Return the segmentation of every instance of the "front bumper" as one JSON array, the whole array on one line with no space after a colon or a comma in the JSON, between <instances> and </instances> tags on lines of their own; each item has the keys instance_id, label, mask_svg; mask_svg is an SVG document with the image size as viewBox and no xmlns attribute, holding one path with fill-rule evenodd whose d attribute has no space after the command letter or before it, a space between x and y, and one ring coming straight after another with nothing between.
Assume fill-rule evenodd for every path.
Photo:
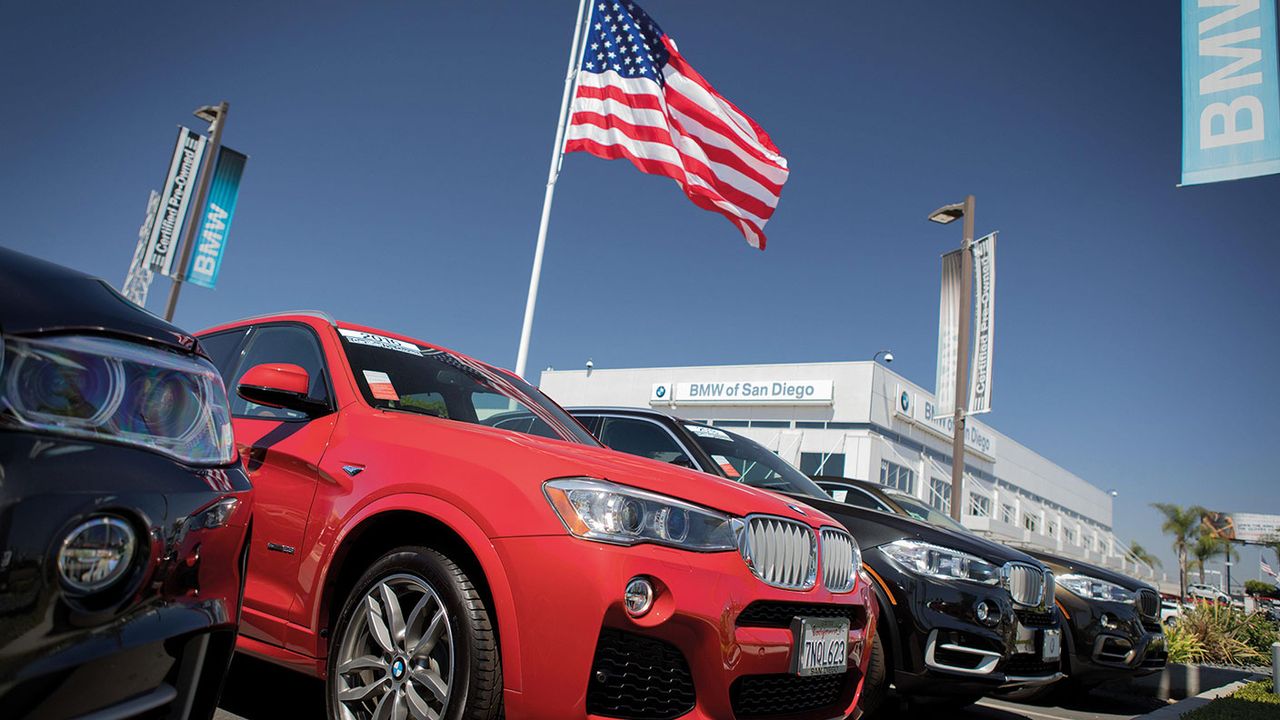
<instances>
[{"instance_id":1,"label":"front bumper","mask_svg":"<svg viewBox=\"0 0 1280 720\"><path fill-rule=\"evenodd\" d=\"M509 574L516 603L523 671L522 692L506 691L508 716L554 720L619 717L729 718L750 715L789 720L843 718L855 710L877 617L864 579L849 593L831 594L819 586L806 592L771 588L753 576L737 552L697 553L650 545L619 547L562 536L500 538L494 543ZM844 674L804 679L790 673L794 643L789 616L820 613L850 616L848 671ZM651 612L633 620L623 607L623 588L638 574L652 578L659 589ZM622 669L628 663L645 666L645 681L638 683ZM617 709L621 702L632 707L626 714Z\"/></svg>"},{"instance_id":2,"label":"front bumper","mask_svg":"<svg viewBox=\"0 0 1280 720\"><path fill-rule=\"evenodd\" d=\"M0 430L0 631L0 704L7 718L62 718L98 713L95 717L111 718L188 708L191 718L211 717L234 646L253 493L240 465L211 469L191 468L144 450ZM99 593L81 597L64 589L56 568L56 555L67 532L87 517L105 512L126 519L134 528L137 544L131 569L123 579ZM240 500L231 515L218 527L197 527L192 517L227 496Z\"/></svg>"},{"instance_id":3,"label":"front bumper","mask_svg":"<svg viewBox=\"0 0 1280 720\"><path fill-rule=\"evenodd\" d=\"M1114 602L1085 600L1065 590L1059 590L1058 601L1067 616L1063 629L1070 636L1066 640L1068 672L1073 678L1087 684L1098 684L1109 680L1150 674L1162 670L1168 662L1161 623L1155 618L1143 618L1133 605Z\"/></svg>"},{"instance_id":4,"label":"front bumper","mask_svg":"<svg viewBox=\"0 0 1280 720\"><path fill-rule=\"evenodd\" d=\"M869 566L883 582L892 599L883 622L893 622L882 634L893 646L893 682L903 693L936 696L988 694L994 691L1047 684L1062 678L1059 660L1044 660L1045 634L1060 631L1058 615L1051 605L1039 608L1016 607L1005 588L960 581L944 581L906 572L878 552L870 554ZM978 620L974 611L981 601L999 612L999 621L992 626Z\"/></svg>"}]
</instances>

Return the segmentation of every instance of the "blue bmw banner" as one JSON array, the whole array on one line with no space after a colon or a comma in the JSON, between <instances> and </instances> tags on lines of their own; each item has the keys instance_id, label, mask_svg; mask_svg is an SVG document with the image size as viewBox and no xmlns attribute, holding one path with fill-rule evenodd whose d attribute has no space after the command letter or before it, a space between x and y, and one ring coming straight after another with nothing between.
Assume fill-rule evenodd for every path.
<instances>
[{"instance_id":1,"label":"blue bmw banner","mask_svg":"<svg viewBox=\"0 0 1280 720\"><path fill-rule=\"evenodd\" d=\"M1276 0L1182 0L1183 152L1182 185L1197 184L1280 173L1280 90L1278 86Z\"/></svg>"},{"instance_id":2,"label":"blue bmw banner","mask_svg":"<svg viewBox=\"0 0 1280 720\"><path fill-rule=\"evenodd\" d=\"M200 226L194 240L195 244L186 274L186 282L212 289L215 285L224 253L227 237L236 206L240 182L247 156L223 146L219 152L204 211L199 217Z\"/></svg>"}]
</instances>

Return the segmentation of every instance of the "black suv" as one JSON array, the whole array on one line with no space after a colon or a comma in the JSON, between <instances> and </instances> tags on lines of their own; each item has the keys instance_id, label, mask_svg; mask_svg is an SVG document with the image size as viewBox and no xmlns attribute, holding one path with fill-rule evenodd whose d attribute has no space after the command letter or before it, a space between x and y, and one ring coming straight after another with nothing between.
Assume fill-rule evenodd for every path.
<instances>
[{"instance_id":1,"label":"black suv","mask_svg":"<svg viewBox=\"0 0 1280 720\"><path fill-rule=\"evenodd\" d=\"M732 480L792 495L845 524L862 548L864 567L871 576L880 611L877 636L862 698L862 710L871 715L882 703L891 682L910 701L938 705L962 706L997 691L1047 684L1060 679L1060 624L1053 600L1054 577L1046 567L1028 555L966 533L947 530L917 520L835 501L803 474L757 442L713 426L682 420L648 409L569 408L605 445L620 451L695 468Z\"/></svg>"},{"instance_id":2,"label":"black suv","mask_svg":"<svg viewBox=\"0 0 1280 720\"><path fill-rule=\"evenodd\" d=\"M211 718L237 638L251 511L251 486L236 457L223 381L192 337L138 308L100 280L0 247L0 715L6 718Z\"/></svg>"}]
</instances>

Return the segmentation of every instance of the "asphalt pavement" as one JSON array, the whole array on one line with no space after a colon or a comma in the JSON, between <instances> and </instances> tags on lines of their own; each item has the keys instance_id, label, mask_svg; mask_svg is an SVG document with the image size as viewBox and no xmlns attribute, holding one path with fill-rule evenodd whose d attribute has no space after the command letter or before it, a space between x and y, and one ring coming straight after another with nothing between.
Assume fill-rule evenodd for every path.
<instances>
[{"instance_id":1,"label":"asphalt pavement","mask_svg":"<svg viewBox=\"0 0 1280 720\"><path fill-rule=\"evenodd\" d=\"M232 665L216 720L277 720L284 718L303 720L324 718L324 688L320 681L255 659L237 655ZM986 699L964 710L946 713L947 719L964 720L1128 720L1163 707L1166 703L1157 699L1106 692L1094 692L1077 696L1060 705L1033 705ZM931 719L935 714L901 712L887 714L884 720L914 720L927 717Z\"/></svg>"}]
</instances>

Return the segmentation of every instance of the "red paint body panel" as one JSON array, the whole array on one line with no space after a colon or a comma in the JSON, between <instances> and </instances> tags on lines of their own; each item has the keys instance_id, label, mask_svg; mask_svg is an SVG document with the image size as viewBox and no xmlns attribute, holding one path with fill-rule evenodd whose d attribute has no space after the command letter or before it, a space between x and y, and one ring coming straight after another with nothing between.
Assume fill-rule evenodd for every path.
<instances>
[{"instance_id":1,"label":"red paint body panel","mask_svg":"<svg viewBox=\"0 0 1280 720\"><path fill-rule=\"evenodd\" d=\"M877 614L864 581L850 593L833 595L820 587L804 592L773 589L754 577L738 552L699 553L653 545L621 547L571 537L543 495L543 483L558 477L593 477L660 493L735 516L762 513L798 520L815 528L836 523L818 511L746 485L727 483L705 474L596 447L434 417L375 409L361 398L335 326L320 316L295 313L211 328L206 334L243 326L287 322L307 324L319 335L331 379L336 412L303 423L236 417L237 441L256 489L254 548L251 552L240 650L320 676L328 643L322 636L343 599L332 592L345 542L363 524L387 512L410 511L442 523L465 543L484 573L499 631L508 718L582 718L594 648L602 626L638 632L675 644L688 659L697 690L697 708L685 718L730 718L729 685L745 674L788 672L793 641L790 629L736 628L736 615L753 600L863 605L868 622L850 632L851 665L865 667ZM622 608L623 587L639 573L659 580L655 609L639 621L630 619ZM343 322L340 326L427 345L411 338ZM852 713L861 684L847 692L847 711ZM429 544L430 538L406 537L401 544ZM292 553L266 549L268 541L294 549ZM831 716L830 708L795 719ZM361 468L354 476L344 466Z\"/></svg>"}]
</instances>

